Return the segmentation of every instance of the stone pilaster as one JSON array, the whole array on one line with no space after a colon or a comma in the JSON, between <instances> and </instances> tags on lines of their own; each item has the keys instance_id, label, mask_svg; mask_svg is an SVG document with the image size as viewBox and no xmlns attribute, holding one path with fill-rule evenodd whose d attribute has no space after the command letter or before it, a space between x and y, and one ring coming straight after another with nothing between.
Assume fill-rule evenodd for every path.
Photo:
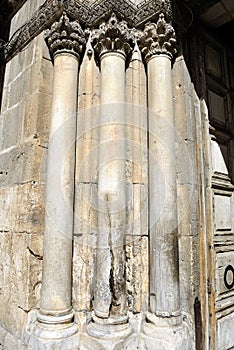
<instances>
[{"instance_id":1,"label":"stone pilaster","mask_svg":"<svg viewBox=\"0 0 234 350\"><path fill-rule=\"evenodd\" d=\"M119 341L129 334L128 319L126 305L125 255L126 205L127 198L126 173L125 165L126 159L125 114L125 60L131 49L129 42L130 32L125 21L120 22L113 13L108 22L101 24L98 30L94 31L92 38L93 47L100 62L101 78L101 103L99 159L98 190L98 227L97 250L96 287L94 299L94 311L93 322L88 326L87 331L91 336L101 340Z\"/></svg>"},{"instance_id":2,"label":"stone pilaster","mask_svg":"<svg viewBox=\"0 0 234 350\"><path fill-rule=\"evenodd\" d=\"M70 20L65 13L45 33L45 39L49 48L54 64L54 75L51 120L47 166L46 201L45 218L43 269L43 274L41 296L41 303L37 318L37 323L30 345L34 348L44 349L47 340L53 344L53 349L75 349L78 343L77 327L73 320L73 314L71 301L72 279L72 254L73 220L74 185L75 163L75 150L77 103L78 69L80 57L85 43L83 32L78 22Z\"/></svg>"},{"instance_id":3,"label":"stone pilaster","mask_svg":"<svg viewBox=\"0 0 234 350\"><path fill-rule=\"evenodd\" d=\"M183 324L180 306L179 270L178 257L178 240L177 197L176 184L175 133L173 103L171 61L176 51L175 47L176 41L174 28L165 18L164 14L160 13L157 23L151 23L146 24L141 41L141 46L147 65L148 87L149 127L149 221L150 243L150 259L149 284L150 300L149 311L146 317L147 321L143 329L147 348L174 349L188 349L188 334L186 326Z\"/></svg>"}]
</instances>

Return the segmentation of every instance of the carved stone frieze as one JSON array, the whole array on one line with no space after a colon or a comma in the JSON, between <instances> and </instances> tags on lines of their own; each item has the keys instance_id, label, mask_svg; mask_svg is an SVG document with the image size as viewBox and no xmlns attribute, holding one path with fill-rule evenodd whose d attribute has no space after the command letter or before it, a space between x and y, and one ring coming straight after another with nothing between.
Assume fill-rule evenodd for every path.
<instances>
[{"instance_id":1,"label":"carved stone frieze","mask_svg":"<svg viewBox=\"0 0 234 350\"><path fill-rule=\"evenodd\" d=\"M50 29L47 29L45 33L45 39L49 48L52 59L56 54L65 52L73 54L78 57L79 57L83 50L84 45L86 41L84 33L78 21L71 21L67 15L63 13L59 20L53 23Z\"/></svg>"},{"instance_id":2,"label":"carved stone frieze","mask_svg":"<svg viewBox=\"0 0 234 350\"><path fill-rule=\"evenodd\" d=\"M51 25L54 21L60 17L63 11L62 0L47 0L44 4L40 6L30 19L16 32L13 35L9 41L5 46L5 61L7 62L29 44L31 40L41 33L44 29Z\"/></svg>"},{"instance_id":3,"label":"carved stone frieze","mask_svg":"<svg viewBox=\"0 0 234 350\"><path fill-rule=\"evenodd\" d=\"M158 23L154 23L150 22L146 24L143 35L141 39L141 43L140 45L142 52L145 58L147 62L153 55L165 54L171 57L177 52L175 47L176 41L175 33L174 29L171 24L166 21L163 13L161 13L157 22Z\"/></svg>"},{"instance_id":4,"label":"carved stone frieze","mask_svg":"<svg viewBox=\"0 0 234 350\"><path fill-rule=\"evenodd\" d=\"M172 5L173 1L171 0L160 0L162 1L154 0L150 0L152 1L145 2L141 5L138 11L137 16L137 22L140 23L144 23L160 12L166 14L168 18L172 19L173 14L172 11Z\"/></svg>"},{"instance_id":5,"label":"carved stone frieze","mask_svg":"<svg viewBox=\"0 0 234 350\"><path fill-rule=\"evenodd\" d=\"M185 28L191 23L191 13L182 0L153 0L143 0L137 5L131 0L99 0L93 1L83 0L46 0L33 15L12 37L4 46L5 50L5 60L6 62L27 46L29 42L44 30L50 27L52 23L58 19L64 11L73 20L78 20L81 25L85 28L94 28L111 16L113 12L120 18L128 23L129 26L138 28L148 21L152 20L162 12L167 19L176 23L178 27Z\"/></svg>"},{"instance_id":6,"label":"carved stone frieze","mask_svg":"<svg viewBox=\"0 0 234 350\"><path fill-rule=\"evenodd\" d=\"M102 20L109 16L114 12L118 14L122 18L126 20L130 25L135 26L145 21L160 11L164 11L170 18L172 15L172 11L171 0L151 0L143 1L136 5L133 1L129 0L118 0L120 1L112 0L103 0L95 1L91 3L91 5L89 1L71 0L65 2L65 7L69 14L80 18L81 23L87 23L91 26L95 26Z\"/></svg>"},{"instance_id":7,"label":"carved stone frieze","mask_svg":"<svg viewBox=\"0 0 234 350\"><path fill-rule=\"evenodd\" d=\"M92 34L91 41L95 51L100 55L101 55L107 52L116 51L123 54L127 56L131 51L130 41L132 41L131 31L128 27L126 21L119 21L113 12L108 22L103 22L100 26L98 30L95 30Z\"/></svg>"}]
</instances>

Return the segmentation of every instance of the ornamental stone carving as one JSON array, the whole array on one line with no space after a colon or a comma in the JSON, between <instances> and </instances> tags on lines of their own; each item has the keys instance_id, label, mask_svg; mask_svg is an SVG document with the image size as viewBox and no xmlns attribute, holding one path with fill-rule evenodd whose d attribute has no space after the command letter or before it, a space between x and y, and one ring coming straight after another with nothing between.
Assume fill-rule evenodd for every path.
<instances>
[{"instance_id":1,"label":"ornamental stone carving","mask_svg":"<svg viewBox=\"0 0 234 350\"><path fill-rule=\"evenodd\" d=\"M81 53L83 52L83 48L86 42L84 33L78 21L71 21L67 15L63 13L59 20L53 23L50 29L46 30L45 35L45 39L49 48L50 53L52 58L59 53L69 53L74 55L79 58Z\"/></svg>"},{"instance_id":2,"label":"ornamental stone carving","mask_svg":"<svg viewBox=\"0 0 234 350\"><path fill-rule=\"evenodd\" d=\"M27 22L13 34L8 43L6 43L4 52L5 58L5 62L7 62L18 53L24 49L33 39L60 17L63 11L61 0L48 0L43 3Z\"/></svg>"},{"instance_id":3,"label":"ornamental stone carving","mask_svg":"<svg viewBox=\"0 0 234 350\"><path fill-rule=\"evenodd\" d=\"M191 23L191 11L186 4L182 0L178 0L176 3L171 0L142 0L137 4L132 0L103 0L99 1L63 0L46 0L30 18L16 31L8 42L4 46L4 50L5 62L7 62L18 53L24 49L32 40L44 30L50 27L53 22L59 19L64 11L72 21L77 20L85 28L96 28L106 18L107 14L113 12L126 21L130 26L139 28L147 21L161 13L163 13L178 26L181 30L185 30Z\"/></svg>"},{"instance_id":4,"label":"ornamental stone carving","mask_svg":"<svg viewBox=\"0 0 234 350\"><path fill-rule=\"evenodd\" d=\"M150 22L146 24L143 35L141 38L141 42L140 46L142 50L142 52L145 58L147 62L152 56L157 55L163 54L168 55L171 59L176 52L175 43L176 45L175 31L171 24L166 21L163 12L159 16L157 23Z\"/></svg>"},{"instance_id":5,"label":"ornamental stone carving","mask_svg":"<svg viewBox=\"0 0 234 350\"><path fill-rule=\"evenodd\" d=\"M101 0L91 1L69 0L64 3L64 7L69 14L73 14L77 18L79 18L81 23L88 24L90 26L94 27L99 24L102 19L105 18L107 13L115 12L122 18L123 18L131 25L138 25L145 22L145 20L153 15L162 11L167 14L171 19L172 15L172 0L143 0L137 3L132 0Z\"/></svg>"},{"instance_id":6,"label":"ornamental stone carving","mask_svg":"<svg viewBox=\"0 0 234 350\"><path fill-rule=\"evenodd\" d=\"M131 51L131 47L130 43L133 39L131 32L127 25L126 21L119 21L113 12L111 16L107 23L105 22L100 25L99 29L94 31L91 38L92 44L96 53L100 55L101 57L104 53L117 51L127 57Z\"/></svg>"}]
</instances>

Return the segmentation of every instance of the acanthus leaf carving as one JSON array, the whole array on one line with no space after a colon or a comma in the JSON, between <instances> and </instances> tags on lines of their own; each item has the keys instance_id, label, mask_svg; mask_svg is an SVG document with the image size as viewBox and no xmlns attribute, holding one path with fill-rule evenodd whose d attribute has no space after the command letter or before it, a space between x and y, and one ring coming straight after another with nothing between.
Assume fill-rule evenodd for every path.
<instances>
[{"instance_id":1,"label":"acanthus leaf carving","mask_svg":"<svg viewBox=\"0 0 234 350\"><path fill-rule=\"evenodd\" d=\"M158 23L154 23L150 22L146 24L141 40L140 46L142 50L142 52L147 62L152 56L157 55L163 54L168 55L171 59L175 55L177 51L175 47L176 43L176 38L174 29L171 24L166 21L163 13L161 13L157 22Z\"/></svg>"},{"instance_id":2,"label":"acanthus leaf carving","mask_svg":"<svg viewBox=\"0 0 234 350\"><path fill-rule=\"evenodd\" d=\"M119 21L113 12L108 22L104 22L100 25L99 29L93 31L91 41L95 51L100 55L104 53L112 51L116 51L123 54L123 55L128 56L132 49L130 44L133 40L131 33L131 31L128 27L126 21Z\"/></svg>"},{"instance_id":3,"label":"acanthus leaf carving","mask_svg":"<svg viewBox=\"0 0 234 350\"><path fill-rule=\"evenodd\" d=\"M71 21L65 12L64 12L58 21L54 22L51 27L51 28L46 30L45 35L45 39L49 48L50 53L53 59L56 54L65 52L70 53L78 57L80 56L83 51L84 46L86 42L84 32L81 27L78 21Z\"/></svg>"},{"instance_id":4,"label":"acanthus leaf carving","mask_svg":"<svg viewBox=\"0 0 234 350\"><path fill-rule=\"evenodd\" d=\"M143 0L137 5L131 0L98 0L94 1L82 0L46 0L21 28L16 32L12 36L8 43L4 44L5 58L5 62L7 62L18 53L24 49L33 39L60 17L64 10L71 20L78 20L81 25L85 28L97 28L98 25L114 12L120 18L126 21L131 27L139 28L147 21L149 21L160 13L164 13L166 17L176 23L178 27L184 30L191 22L191 13L186 6L183 5L182 0L179 1L180 6L173 6L173 0Z\"/></svg>"}]
</instances>

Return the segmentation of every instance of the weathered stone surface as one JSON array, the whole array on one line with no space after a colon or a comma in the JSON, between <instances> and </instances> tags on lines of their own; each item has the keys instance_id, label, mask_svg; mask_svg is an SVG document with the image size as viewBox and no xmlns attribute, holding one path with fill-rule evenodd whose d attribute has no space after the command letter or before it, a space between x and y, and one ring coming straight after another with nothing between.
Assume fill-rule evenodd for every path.
<instances>
[{"instance_id":1,"label":"weathered stone surface","mask_svg":"<svg viewBox=\"0 0 234 350\"><path fill-rule=\"evenodd\" d=\"M83 61L80 68L78 95L78 106L77 129L76 160L76 183L97 183L98 179L98 159L99 141L100 93L100 72L95 62L94 56L94 52L89 39Z\"/></svg>"},{"instance_id":2,"label":"weathered stone surface","mask_svg":"<svg viewBox=\"0 0 234 350\"><path fill-rule=\"evenodd\" d=\"M194 350L196 337L196 349L224 349L233 347L233 257L234 220L233 215L233 188L230 170L233 164L233 145L231 125L233 85L226 66L229 53L207 37L204 52L195 52L198 57L194 65L209 105L209 113L204 101L200 102L193 85L183 55L171 60L174 53L175 33L170 21L171 1L118 1L89 2L49 0L36 0L27 2L12 20L9 46L14 43L24 49L7 63L0 124L0 350L64 350L87 349L120 350L173 349ZM46 36L51 51L46 47L42 32L26 46L31 37L52 23L55 18L56 22ZM69 233L69 240L60 235L65 226ZM73 122L67 129L65 123L70 116ZM151 20L142 32L145 18ZM48 158L49 130L50 134L50 152ZM140 29L133 28L141 20ZM16 31L27 21L21 32ZM29 21L33 14L35 23ZM209 117L214 126L209 127ZM63 136L58 138L58 128ZM47 200L44 194L47 184ZM39 12L35 12L44 3Z\"/></svg>"},{"instance_id":3,"label":"weathered stone surface","mask_svg":"<svg viewBox=\"0 0 234 350\"><path fill-rule=\"evenodd\" d=\"M142 311L146 311L148 306L148 290L149 286L148 277L149 260L148 253L148 237L134 236L127 236L126 255L127 260L126 265L127 292L127 301L129 310L135 314L141 313Z\"/></svg>"},{"instance_id":4,"label":"weathered stone surface","mask_svg":"<svg viewBox=\"0 0 234 350\"><path fill-rule=\"evenodd\" d=\"M1 179L0 192L2 199L0 203L0 251L2 257L0 267L0 323L9 332L21 339L28 311L39 306L42 268L44 217L44 179L46 152L50 114L52 78L51 62L47 59L43 58L42 53L46 48L41 34L30 45L7 65L5 77L5 83L1 119L0 175ZM12 21L12 34L41 2L36 1L31 6L29 2L20 10ZM7 333L3 345L3 350L24 349L23 342Z\"/></svg>"},{"instance_id":5,"label":"weathered stone surface","mask_svg":"<svg viewBox=\"0 0 234 350\"><path fill-rule=\"evenodd\" d=\"M41 277L41 257L35 256L30 248L30 235L26 233L15 233L3 232L0 234L1 244L1 255L3 256L5 264L1 264L0 270L1 278L1 291L0 300L1 309L0 313L4 318L1 323L7 330L18 336L20 336L27 317L27 312L33 307L37 305L39 296L36 292L36 286L40 283Z\"/></svg>"},{"instance_id":6,"label":"weathered stone surface","mask_svg":"<svg viewBox=\"0 0 234 350\"><path fill-rule=\"evenodd\" d=\"M195 108L194 106L195 102L193 98L193 87L186 64L182 56L177 58L173 68L173 89L175 117L176 139L176 169L177 173L178 223L179 245L179 261L180 271L181 297L182 309L185 310L191 319L194 312L193 305L196 297L199 293L199 280L197 277L199 273L199 269L198 208L197 183L196 142L196 133L195 128L196 118L200 118L194 112ZM190 283L187 283L188 276L190 276Z\"/></svg>"},{"instance_id":7,"label":"weathered stone surface","mask_svg":"<svg viewBox=\"0 0 234 350\"><path fill-rule=\"evenodd\" d=\"M20 28L39 6L43 4L44 0L36 0L33 2L26 1L22 8L17 12L12 21L11 28L11 34L12 34L17 30Z\"/></svg>"},{"instance_id":8,"label":"weathered stone surface","mask_svg":"<svg viewBox=\"0 0 234 350\"><path fill-rule=\"evenodd\" d=\"M20 340L16 337L5 330L4 328L0 327L0 349L3 350L10 350L14 349L21 350L26 350L27 348L28 347L24 345L22 340Z\"/></svg>"},{"instance_id":9,"label":"weathered stone surface","mask_svg":"<svg viewBox=\"0 0 234 350\"><path fill-rule=\"evenodd\" d=\"M86 313L91 312L92 308L95 286L95 274L96 250L95 245L96 239L94 235L90 234L90 238L87 233L74 238L73 253L73 274L74 278L73 285L73 305L76 311Z\"/></svg>"},{"instance_id":10,"label":"weathered stone surface","mask_svg":"<svg viewBox=\"0 0 234 350\"><path fill-rule=\"evenodd\" d=\"M129 182L135 184L148 184L148 170L147 159L148 155L147 144L147 102L146 79L146 74L139 47L136 44L132 54L132 58L126 71L126 120L127 160L126 169Z\"/></svg>"}]
</instances>

